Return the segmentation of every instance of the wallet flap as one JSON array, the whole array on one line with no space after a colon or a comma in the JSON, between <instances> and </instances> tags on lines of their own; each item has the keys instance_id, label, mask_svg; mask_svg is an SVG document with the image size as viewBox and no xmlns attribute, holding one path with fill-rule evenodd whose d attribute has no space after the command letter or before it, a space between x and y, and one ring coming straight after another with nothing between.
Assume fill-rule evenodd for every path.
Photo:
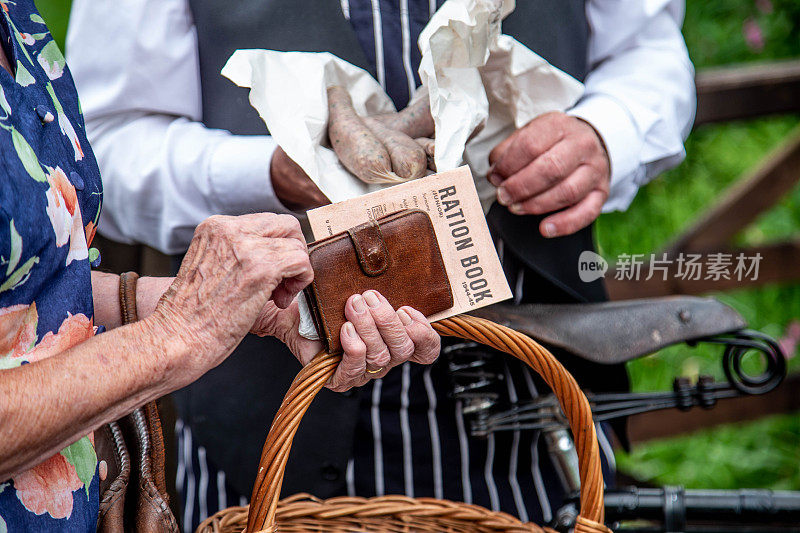
<instances>
[{"instance_id":1,"label":"wallet flap","mask_svg":"<svg viewBox=\"0 0 800 533\"><path fill-rule=\"evenodd\" d=\"M383 274L387 269L389 265L389 257L380 227L375 221L371 220L368 222L360 225L346 231L352 240L362 271L368 276L373 277Z\"/></svg>"}]
</instances>

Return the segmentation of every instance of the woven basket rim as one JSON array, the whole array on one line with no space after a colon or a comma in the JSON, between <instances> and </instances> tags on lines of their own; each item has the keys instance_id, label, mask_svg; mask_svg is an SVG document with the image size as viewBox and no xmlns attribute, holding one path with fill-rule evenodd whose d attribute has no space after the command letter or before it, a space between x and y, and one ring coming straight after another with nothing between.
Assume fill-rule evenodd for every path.
<instances>
[{"instance_id":1,"label":"woven basket rim","mask_svg":"<svg viewBox=\"0 0 800 533\"><path fill-rule=\"evenodd\" d=\"M288 520L347 521L395 517L402 513L402 519L478 521L482 531L530 532L553 531L530 523L524 524L511 514L489 510L477 505L432 498L414 498L402 495L381 496L372 498L343 496L322 500L308 494L297 494L278 501L291 444L302 417L313 399L334 372L342 356L321 352L314 360L303 368L293 382L275 418L265 443L249 507L234 507L223 510L203 522L197 531L203 533L240 531L243 518L247 520L247 532L271 532L278 531L279 522ZM575 380L548 350L529 337L488 320L468 315L460 315L436 322L433 326L439 334L475 341L512 355L526 363L545 380L558 398L573 435L578 455L581 479L581 509L575 529L575 533L611 533L604 523L603 482L597 437L589 403ZM313 530L338 532L357 531L351 528L336 529L332 523L329 528L313 526ZM378 527L374 531L400 531ZM421 528L407 531L427 531Z\"/></svg>"}]
</instances>

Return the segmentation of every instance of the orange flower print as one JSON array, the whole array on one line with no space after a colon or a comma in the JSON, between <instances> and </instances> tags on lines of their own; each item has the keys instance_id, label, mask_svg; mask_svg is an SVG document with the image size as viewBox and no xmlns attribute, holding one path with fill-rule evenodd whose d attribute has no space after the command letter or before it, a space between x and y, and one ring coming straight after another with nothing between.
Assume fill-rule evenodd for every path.
<instances>
[{"instance_id":1,"label":"orange flower print","mask_svg":"<svg viewBox=\"0 0 800 533\"><path fill-rule=\"evenodd\" d=\"M92 242L96 232L97 227L93 221L90 221L85 227L86 240L87 246L90 246Z\"/></svg>"},{"instance_id":2,"label":"orange flower print","mask_svg":"<svg viewBox=\"0 0 800 533\"><path fill-rule=\"evenodd\" d=\"M38 322L36 303L29 305L20 304L0 309L0 356L20 357L33 346L37 338L36 330Z\"/></svg>"},{"instance_id":3,"label":"orange flower print","mask_svg":"<svg viewBox=\"0 0 800 533\"><path fill-rule=\"evenodd\" d=\"M81 313L73 315L68 313L67 317L62 323L57 333L48 332L36 346L36 347L25 355L26 359L31 362L42 360L67 350L72 347L91 338L94 334L93 320Z\"/></svg>"},{"instance_id":4,"label":"orange flower print","mask_svg":"<svg viewBox=\"0 0 800 533\"><path fill-rule=\"evenodd\" d=\"M70 246L66 261L66 265L68 265L74 260L88 259L88 248L80 210L78 210L73 218L73 224L71 229Z\"/></svg>"},{"instance_id":5,"label":"orange flower print","mask_svg":"<svg viewBox=\"0 0 800 533\"><path fill-rule=\"evenodd\" d=\"M72 226L72 220L77 208L77 194L73 186L67 178L64 172L60 167L55 167L46 177L51 188L46 192L47 204L46 210L56 236L56 245L60 247L68 242Z\"/></svg>"},{"instance_id":6,"label":"orange flower print","mask_svg":"<svg viewBox=\"0 0 800 533\"><path fill-rule=\"evenodd\" d=\"M80 161L84 156L83 150L77 135L71 123L67 117L63 112L57 112L58 122L62 133L68 137L73 147L75 161Z\"/></svg>"},{"instance_id":7,"label":"orange flower print","mask_svg":"<svg viewBox=\"0 0 800 533\"><path fill-rule=\"evenodd\" d=\"M23 42L27 45L32 45L36 43L36 40L31 34L23 32L20 32L19 35Z\"/></svg>"},{"instance_id":8,"label":"orange flower print","mask_svg":"<svg viewBox=\"0 0 800 533\"><path fill-rule=\"evenodd\" d=\"M74 187L67 178L64 172L59 166L54 169L47 168L49 172L46 177L50 187L46 193L47 203L46 210L55 234L57 247L61 247L69 242L70 247L66 260L66 266L74 260L80 260L88 258L88 247L86 243L86 233L83 227L81 214L77 202L77 194Z\"/></svg>"},{"instance_id":9,"label":"orange flower print","mask_svg":"<svg viewBox=\"0 0 800 533\"><path fill-rule=\"evenodd\" d=\"M75 467L67 461L63 455L58 453L39 465L15 477L13 481L18 499L26 509L38 515L47 513L55 519L70 518L73 508L73 491L83 488L83 482L79 479Z\"/></svg>"},{"instance_id":10,"label":"orange flower print","mask_svg":"<svg viewBox=\"0 0 800 533\"><path fill-rule=\"evenodd\" d=\"M0 309L0 369L3 368L2 358L21 359L31 362L45 359L64 351L91 338L95 330L92 319L81 313L73 315L67 312L67 317L62 323L56 333L48 332L34 348L37 338L38 314L36 304L28 305L16 305Z\"/></svg>"},{"instance_id":11,"label":"orange flower print","mask_svg":"<svg viewBox=\"0 0 800 533\"><path fill-rule=\"evenodd\" d=\"M67 136L73 146L75 162L84 158L84 153L79 139L75 130L68 117L67 117L51 83L48 81L45 87L51 98L55 107L59 126L62 133ZM47 74L51 79L55 79L61 76L61 70L64 65L63 57L54 42L50 42L48 46L52 44L54 56L50 56L51 62L46 62L42 64L46 71L53 66L56 70ZM41 54L39 57L40 63L44 60ZM53 58L58 55L58 59Z\"/></svg>"}]
</instances>

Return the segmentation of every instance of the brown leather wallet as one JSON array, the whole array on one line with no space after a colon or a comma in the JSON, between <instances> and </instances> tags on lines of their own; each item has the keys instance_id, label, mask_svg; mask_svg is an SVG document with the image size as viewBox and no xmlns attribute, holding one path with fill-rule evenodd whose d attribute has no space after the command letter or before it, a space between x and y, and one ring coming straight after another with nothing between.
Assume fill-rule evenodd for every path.
<instances>
[{"instance_id":1,"label":"brown leather wallet","mask_svg":"<svg viewBox=\"0 0 800 533\"><path fill-rule=\"evenodd\" d=\"M453 307L453 297L434 230L427 213L417 209L400 211L363 224L344 232L310 244L309 253L315 281L304 290L317 330L330 352L341 351L340 336L341 327L346 321L344 310L347 299L352 295L372 289L381 293L395 309L404 306L410 306L427 316Z\"/></svg>"}]
</instances>

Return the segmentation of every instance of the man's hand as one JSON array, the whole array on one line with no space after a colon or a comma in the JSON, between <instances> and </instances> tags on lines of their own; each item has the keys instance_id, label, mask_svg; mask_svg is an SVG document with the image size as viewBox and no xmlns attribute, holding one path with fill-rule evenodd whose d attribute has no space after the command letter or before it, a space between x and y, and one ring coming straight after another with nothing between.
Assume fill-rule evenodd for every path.
<instances>
[{"instance_id":1,"label":"man's hand","mask_svg":"<svg viewBox=\"0 0 800 533\"><path fill-rule=\"evenodd\" d=\"M601 139L593 127L583 120L558 112L552 112L537 117L511 135L494 149L489 156L490 168L488 180L497 187L498 202L515 214L543 214L559 211L543 219L539 229L544 237L556 237L571 234L587 226L597 218L609 194L610 168L608 155Z\"/></svg>"},{"instance_id":2,"label":"man's hand","mask_svg":"<svg viewBox=\"0 0 800 533\"><path fill-rule=\"evenodd\" d=\"M270 172L273 188L278 199L288 208L295 211L305 210L331 203L329 200L303 170L278 146L273 154L270 166Z\"/></svg>"}]
</instances>

